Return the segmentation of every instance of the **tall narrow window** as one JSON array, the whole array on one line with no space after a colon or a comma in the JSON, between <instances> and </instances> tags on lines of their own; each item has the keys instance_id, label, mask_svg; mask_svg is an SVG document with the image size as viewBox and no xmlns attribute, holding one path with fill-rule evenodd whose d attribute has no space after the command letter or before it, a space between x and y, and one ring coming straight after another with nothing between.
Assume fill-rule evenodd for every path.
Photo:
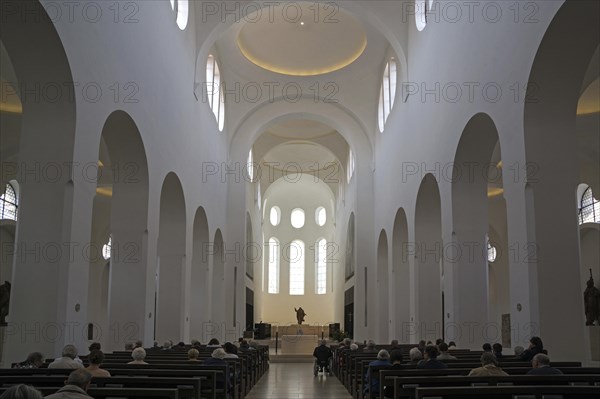
<instances>
[{"instance_id":1,"label":"tall narrow window","mask_svg":"<svg viewBox=\"0 0 600 399\"><path fill-rule=\"evenodd\" d=\"M108 241L102 248L102 253L103 257L105 260L109 260L111 258L112 248L112 238L110 235Z\"/></svg>"},{"instance_id":2,"label":"tall narrow window","mask_svg":"<svg viewBox=\"0 0 600 399\"><path fill-rule=\"evenodd\" d=\"M325 225L327 218L327 213L324 207L318 207L315 213L315 220L317 225L321 227Z\"/></svg>"},{"instance_id":3,"label":"tall narrow window","mask_svg":"<svg viewBox=\"0 0 600 399\"><path fill-rule=\"evenodd\" d=\"M269 252L268 257L269 261L268 268L268 294L279 294L279 282L280 260L279 241L275 238L269 238Z\"/></svg>"},{"instance_id":4,"label":"tall narrow window","mask_svg":"<svg viewBox=\"0 0 600 399\"><path fill-rule=\"evenodd\" d=\"M291 223L294 228L301 228L304 226L305 222L305 214L303 209L297 208L291 211Z\"/></svg>"},{"instance_id":5,"label":"tall narrow window","mask_svg":"<svg viewBox=\"0 0 600 399\"><path fill-rule=\"evenodd\" d=\"M247 164L247 171L250 182L254 181L254 171L253 152L251 148L248 155Z\"/></svg>"},{"instance_id":6,"label":"tall narrow window","mask_svg":"<svg viewBox=\"0 0 600 399\"><path fill-rule=\"evenodd\" d=\"M280 222L281 216L281 211L279 207L277 206L272 206L270 212L269 219L272 226L278 226Z\"/></svg>"},{"instance_id":7,"label":"tall narrow window","mask_svg":"<svg viewBox=\"0 0 600 399\"><path fill-rule=\"evenodd\" d=\"M581 198L580 204L579 215L579 224L588 223L600 223L600 202L593 195L591 187L588 187L584 192Z\"/></svg>"},{"instance_id":8,"label":"tall narrow window","mask_svg":"<svg viewBox=\"0 0 600 399\"><path fill-rule=\"evenodd\" d=\"M326 261L327 259L327 242L325 239L321 239L317 242L316 249L316 294L326 294L326 287L327 265Z\"/></svg>"},{"instance_id":9,"label":"tall narrow window","mask_svg":"<svg viewBox=\"0 0 600 399\"><path fill-rule=\"evenodd\" d=\"M221 76L218 64L214 56L210 54L207 59L206 76L206 90L208 103L215 116L220 131L222 131L224 126L224 112L225 114L224 99Z\"/></svg>"},{"instance_id":10,"label":"tall narrow window","mask_svg":"<svg viewBox=\"0 0 600 399\"><path fill-rule=\"evenodd\" d=\"M291 243L289 257L290 255L290 295L304 295L305 271L305 246L303 241L295 240Z\"/></svg>"},{"instance_id":11,"label":"tall narrow window","mask_svg":"<svg viewBox=\"0 0 600 399\"><path fill-rule=\"evenodd\" d=\"M487 242L487 252L488 262L491 263L495 262L495 261L497 257L497 252L496 248L491 242L488 237Z\"/></svg>"},{"instance_id":12,"label":"tall narrow window","mask_svg":"<svg viewBox=\"0 0 600 399\"><path fill-rule=\"evenodd\" d=\"M181 30L185 29L187 25L189 16L189 5L188 0L170 0L171 8L175 11L176 15L176 22L178 26Z\"/></svg>"},{"instance_id":13,"label":"tall narrow window","mask_svg":"<svg viewBox=\"0 0 600 399\"><path fill-rule=\"evenodd\" d=\"M347 164L347 180L348 184L349 184L353 176L355 169L355 160L354 155L352 149L349 149L348 159Z\"/></svg>"},{"instance_id":14,"label":"tall narrow window","mask_svg":"<svg viewBox=\"0 0 600 399\"><path fill-rule=\"evenodd\" d=\"M18 199L14 187L10 183L5 186L5 193L0 196L0 219L7 219L16 221L17 219Z\"/></svg>"},{"instance_id":15,"label":"tall narrow window","mask_svg":"<svg viewBox=\"0 0 600 399\"><path fill-rule=\"evenodd\" d=\"M385 66L382 81L379 101L378 120L380 132L384 132L385 124L390 114L394 104L396 94L397 78L397 64L395 58L391 57Z\"/></svg>"}]
</instances>

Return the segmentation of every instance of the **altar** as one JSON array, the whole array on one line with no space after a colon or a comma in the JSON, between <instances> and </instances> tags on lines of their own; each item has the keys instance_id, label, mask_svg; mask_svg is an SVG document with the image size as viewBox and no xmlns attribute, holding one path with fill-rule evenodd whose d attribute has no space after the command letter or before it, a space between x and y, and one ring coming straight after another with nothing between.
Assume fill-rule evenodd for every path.
<instances>
[{"instance_id":1,"label":"altar","mask_svg":"<svg viewBox=\"0 0 600 399\"><path fill-rule=\"evenodd\" d=\"M312 355L315 348L318 344L320 337L316 335L282 335L281 338L281 354L308 354Z\"/></svg>"}]
</instances>

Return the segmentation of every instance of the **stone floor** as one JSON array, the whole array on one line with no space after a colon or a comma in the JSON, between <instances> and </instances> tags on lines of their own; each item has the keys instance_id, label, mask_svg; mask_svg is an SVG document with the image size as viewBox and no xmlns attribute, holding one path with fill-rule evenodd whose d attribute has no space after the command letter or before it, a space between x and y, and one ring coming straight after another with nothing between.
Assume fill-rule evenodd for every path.
<instances>
[{"instance_id":1,"label":"stone floor","mask_svg":"<svg viewBox=\"0 0 600 399\"><path fill-rule=\"evenodd\" d=\"M245 399L352 399L348 392L336 377L324 376L322 372L316 377L313 376L312 364L304 363L272 363L268 371L254 387Z\"/></svg>"}]
</instances>

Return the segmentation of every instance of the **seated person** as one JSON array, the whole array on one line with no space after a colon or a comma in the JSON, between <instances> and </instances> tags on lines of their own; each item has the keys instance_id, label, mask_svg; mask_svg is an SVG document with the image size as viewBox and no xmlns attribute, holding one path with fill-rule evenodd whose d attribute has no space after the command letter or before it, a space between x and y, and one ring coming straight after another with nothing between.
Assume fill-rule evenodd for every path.
<instances>
[{"instance_id":1,"label":"seated person","mask_svg":"<svg viewBox=\"0 0 600 399\"><path fill-rule=\"evenodd\" d=\"M535 355L532 361L532 369L526 375L556 375L563 374L561 370L555 368L550 366L550 358L546 355L542 353L538 353L540 354Z\"/></svg>"},{"instance_id":2,"label":"seated person","mask_svg":"<svg viewBox=\"0 0 600 399\"><path fill-rule=\"evenodd\" d=\"M15 364L13 368L24 368L28 369L35 368L40 368L44 363L44 355L39 352L34 352L30 354L29 354L26 360L23 362Z\"/></svg>"},{"instance_id":3,"label":"seated person","mask_svg":"<svg viewBox=\"0 0 600 399\"><path fill-rule=\"evenodd\" d=\"M391 341L390 348L390 352L397 349L401 349L400 345L399 344L398 340L395 339Z\"/></svg>"},{"instance_id":4,"label":"seated person","mask_svg":"<svg viewBox=\"0 0 600 399\"><path fill-rule=\"evenodd\" d=\"M43 399L42 394L32 386L23 384L17 384L19 385L14 385L9 388L1 395L0 394L0 399Z\"/></svg>"},{"instance_id":5,"label":"seated person","mask_svg":"<svg viewBox=\"0 0 600 399\"><path fill-rule=\"evenodd\" d=\"M162 347L162 351L168 352L172 352L173 350L172 346L172 342L169 340L164 342Z\"/></svg>"},{"instance_id":6,"label":"seated person","mask_svg":"<svg viewBox=\"0 0 600 399\"><path fill-rule=\"evenodd\" d=\"M86 394L93 376L85 370L81 369L71 372L71 373L66 381L64 386L54 394L44 397L47 399L89 399L92 397Z\"/></svg>"},{"instance_id":7,"label":"seated person","mask_svg":"<svg viewBox=\"0 0 600 399\"><path fill-rule=\"evenodd\" d=\"M444 342L441 342L438 347L440 353L437 358L439 360L456 360L458 359L454 356L449 354L449 349L448 345Z\"/></svg>"},{"instance_id":8,"label":"seated person","mask_svg":"<svg viewBox=\"0 0 600 399\"><path fill-rule=\"evenodd\" d=\"M146 351L142 348L137 348L133 350L131 355L134 361L131 361L127 364L147 365L148 363L144 361L144 360L146 356Z\"/></svg>"},{"instance_id":9,"label":"seated person","mask_svg":"<svg viewBox=\"0 0 600 399\"><path fill-rule=\"evenodd\" d=\"M380 385L379 378L377 378L370 376L370 369L367 369L367 373L365 375L365 382L364 393L366 394L370 392L377 395L380 391ZM386 350L380 350L377 355L377 360L369 362L369 366L391 366L390 359L390 353Z\"/></svg>"},{"instance_id":10,"label":"seated person","mask_svg":"<svg viewBox=\"0 0 600 399\"><path fill-rule=\"evenodd\" d=\"M188 361L193 362L200 362L199 358L198 360L199 355L199 351L197 349L193 348L188 351Z\"/></svg>"},{"instance_id":11,"label":"seated person","mask_svg":"<svg viewBox=\"0 0 600 399\"><path fill-rule=\"evenodd\" d=\"M221 345L218 339L214 338L212 338L208 343L206 347L209 348L220 348L221 346Z\"/></svg>"},{"instance_id":12,"label":"seated person","mask_svg":"<svg viewBox=\"0 0 600 399\"><path fill-rule=\"evenodd\" d=\"M420 351L418 347L413 347L409 352L409 356L411 364L418 364L423 358L422 352Z\"/></svg>"},{"instance_id":13,"label":"seated person","mask_svg":"<svg viewBox=\"0 0 600 399\"><path fill-rule=\"evenodd\" d=\"M392 365L391 369L396 370L403 369L402 362L403 360L402 351L398 349L391 351L390 356L390 361ZM388 386L385 386L384 391L384 398L394 398L394 388L393 384Z\"/></svg>"},{"instance_id":14,"label":"seated person","mask_svg":"<svg viewBox=\"0 0 600 399\"><path fill-rule=\"evenodd\" d=\"M331 375L331 360L333 357L333 353L330 348L326 344L326 340L321 340L320 345L315 348L313 352L314 362L314 375L317 376L318 372L323 370L327 373Z\"/></svg>"},{"instance_id":15,"label":"seated person","mask_svg":"<svg viewBox=\"0 0 600 399\"><path fill-rule=\"evenodd\" d=\"M93 342L88 348L90 353L96 350L101 350L101 344L97 342Z\"/></svg>"},{"instance_id":16,"label":"seated person","mask_svg":"<svg viewBox=\"0 0 600 399\"><path fill-rule=\"evenodd\" d=\"M226 353L224 349L219 347L212 352L211 357L203 361L202 365L207 366L229 366L225 359ZM218 389L222 389L225 387L225 383L223 375L219 373L216 380ZM227 391L230 392L232 387L231 379L232 375L230 374L227 380ZM227 373L229 373L229 369L227 369Z\"/></svg>"},{"instance_id":17,"label":"seated person","mask_svg":"<svg viewBox=\"0 0 600 399\"><path fill-rule=\"evenodd\" d=\"M89 372L93 377L109 377L112 375L108 371L100 368L100 367L104 360L104 355L102 351L98 350L94 350L89 354L88 358L89 362L89 366L85 370Z\"/></svg>"},{"instance_id":18,"label":"seated person","mask_svg":"<svg viewBox=\"0 0 600 399\"><path fill-rule=\"evenodd\" d=\"M520 356L524 351L525 350L523 346L515 346L514 349L514 354L516 357L520 357Z\"/></svg>"},{"instance_id":19,"label":"seated person","mask_svg":"<svg viewBox=\"0 0 600 399\"><path fill-rule=\"evenodd\" d=\"M484 352L492 352L492 348L491 344L487 343L483 344L482 348Z\"/></svg>"},{"instance_id":20,"label":"seated person","mask_svg":"<svg viewBox=\"0 0 600 399\"><path fill-rule=\"evenodd\" d=\"M134 349L139 347L143 348L143 341L139 340L137 341L136 341L134 345Z\"/></svg>"},{"instance_id":21,"label":"seated person","mask_svg":"<svg viewBox=\"0 0 600 399\"><path fill-rule=\"evenodd\" d=\"M428 345L425 349L424 358L422 361L417 364L417 368L422 369L443 369L448 368L447 364L446 364L436 359L439 353L437 347L432 345Z\"/></svg>"},{"instance_id":22,"label":"seated person","mask_svg":"<svg viewBox=\"0 0 600 399\"><path fill-rule=\"evenodd\" d=\"M450 341L448 344L449 350L452 350L457 349L456 343L454 341Z\"/></svg>"},{"instance_id":23,"label":"seated person","mask_svg":"<svg viewBox=\"0 0 600 399\"><path fill-rule=\"evenodd\" d=\"M498 360L502 359L503 357L503 353L502 355L503 348L501 344L499 343L494 343L492 347L492 349L493 353Z\"/></svg>"},{"instance_id":24,"label":"seated person","mask_svg":"<svg viewBox=\"0 0 600 399\"><path fill-rule=\"evenodd\" d=\"M80 359L77 358L78 350L74 345L66 345L63 349L61 358L58 358L48 365L48 368L61 369L83 369L83 365Z\"/></svg>"},{"instance_id":25,"label":"seated person","mask_svg":"<svg viewBox=\"0 0 600 399\"><path fill-rule=\"evenodd\" d=\"M371 340L368 340L364 349L363 348L363 353L378 353L377 348L376 350L376 345L375 341Z\"/></svg>"},{"instance_id":26,"label":"seated person","mask_svg":"<svg viewBox=\"0 0 600 399\"><path fill-rule=\"evenodd\" d=\"M481 357L480 360L482 367L477 368L470 370L469 376L507 376L508 374L501 369L498 365L498 361L496 357L490 352L484 352Z\"/></svg>"},{"instance_id":27,"label":"seated person","mask_svg":"<svg viewBox=\"0 0 600 399\"><path fill-rule=\"evenodd\" d=\"M547 354L544 350L542 341L539 337L535 336L530 339L529 348L522 352L518 359L526 361L532 361L534 356L538 354L538 353L542 353Z\"/></svg>"},{"instance_id":28,"label":"seated person","mask_svg":"<svg viewBox=\"0 0 600 399\"><path fill-rule=\"evenodd\" d=\"M239 358L238 353L238 349L234 344L230 342L226 342L223 346L224 350L225 350L226 354L225 358Z\"/></svg>"}]
</instances>

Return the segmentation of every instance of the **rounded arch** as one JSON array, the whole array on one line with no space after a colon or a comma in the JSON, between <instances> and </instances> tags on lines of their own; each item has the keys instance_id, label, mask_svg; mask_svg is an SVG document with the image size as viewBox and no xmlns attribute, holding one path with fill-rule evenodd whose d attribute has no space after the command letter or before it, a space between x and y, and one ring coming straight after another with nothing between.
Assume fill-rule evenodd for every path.
<instances>
[{"instance_id":1,"label":"rounded arch","mask_svg":"<svg viewBox=\"0 0 600 399\"><path fill-rule=\"evenodd\" d=\"M226 320L225 315L225 270L224 247L224 241L221 229L217 229L214 234L212 255L213 255L212 267L211 302L212 300L211 313L211 322L215 324L215 332L220 334L220 327L222 327ZM222 338L222 336L217 336L218 340ZM209 339L214 337L206 337Z\"/></svg>"},{"instance_id":2,"label":"rounded arch","mask_svg":"<svg viewBox=\"0 0 600 399\"><path fill-rule=\"evenodd\" d=\"M100 248L111 238L111 258L108 265L102 256L95 256L90 258L90 274L88 287L89 321L95 323L105 329L116 323L127 323L135 320L138 325L144 325L146 309L142 302L129 300L132 291L142 298L146 293L147 258L142 255L146 248L149 193L148 165L144 144L138 126L129 114L121 110L116 110L108 116L102 128L98 145L98 178L96 182L96 193L92 207L91 240ZM110 348L122 348L125 342L104 342ZM126 257L132 245L138 249L136 257ZM139 276L138 280L130 279L132 275Z\"/></svg>"},{"instance_id":3,"label":"rounded arch","mask_svg":"<svg viewBox=\"0 0 600 399\"><path fill-rule=\"evenodd\" d=\"M442 256L443 250L441 231L441 202L438 184L434 176L428 172L421 182L417 196L415 216L415 247L416 269L416 319L421 339L429 339L433 340L442 336Z\"/></svg>"},{"instance_id":4,"label":"rounded arch","mask_svg":"<svg viewBox=\"0 0 600 399\"><path fill-rule=\"evenodd\" d=\"M185 320L184 307L184 287L186 255L186 212L183 188L180 179L173 171L166 175L162 185L160 202L159 232L157 249L158 261L158 283L155 338L160 342L169 339L182 339Z\"/></svg>"},{"instance_id":5,"label":"rounded arch","mask_svg":"<svg viewBox=\"0 0 600 399\"><path fill-rule=\"evenodd\" d=\"M388 240L386 231L383 228L379 234L377 250L377 294L378 298L377 313L378 320L377 329L378 331L377 336L378 342L385 342L389 340L389 313L390 301L388 296L389 288L389 278L388 245Z\"/></svg>"},{"instance_id":6,"label":"rounded arch","mask_svg":"<svg viewBox=\"0 0 600 399\"><path fill-rule=\"evenodd\" d=\"M210 240L208 219L204 208L201 205L196 211L193 224L193 246L192 253L190 301L190 337L199 340L201 336L203 323L208 322L210 318L209 297L209 248Z\"/></svg>"},{"instance_id":7,"label":"rounded arch","mask_svg":"<svg viewBox=\"0 0 600 399\"><path fill-rule=\"evenodd\" d=\"M578 356L582 358L589 358L589 348L585 348L586 333L583 328L564 329L566 325L585 326L580 297L581 283L585 278L564 265L580 262L579 232L576 219L573 215L573 195L579 183L579 158L576 135L577 108L590 63L600 43L600 23L597 17L600 12L600 3L593 1L565 1L559 6L542 39L534 59L529 77L529 82L524 112L524 137L526 161L535 167L534 176L531 168L527 178L527 212L531 225L528 240L536 244L536 258L529 263L543 266L545 272L535 274L531 283L533 289L537 290L537 318L539 334L545 336L545 340L552 342L570 342L576 345L557 345L552 349L556 357ZM593 186L599 186L599 182L589 182Z\"/></svg>"},{"instance_id":8,"label":"rounded arch","mask_svg":"<svg viewBox=\"0 0 600 399\"><path fill-rule=\"evenodd\" d=\"M395 337L399 339L401 343L410 343L411 337L404 334L405 329L403 328L410 320L410 266L408 254L408 223L406 213L402 207L397 212L394 220L392 242L392 274L393 294L392 301L394 310L392 315L395 322Z\"/></svg>"}]
</instances>

